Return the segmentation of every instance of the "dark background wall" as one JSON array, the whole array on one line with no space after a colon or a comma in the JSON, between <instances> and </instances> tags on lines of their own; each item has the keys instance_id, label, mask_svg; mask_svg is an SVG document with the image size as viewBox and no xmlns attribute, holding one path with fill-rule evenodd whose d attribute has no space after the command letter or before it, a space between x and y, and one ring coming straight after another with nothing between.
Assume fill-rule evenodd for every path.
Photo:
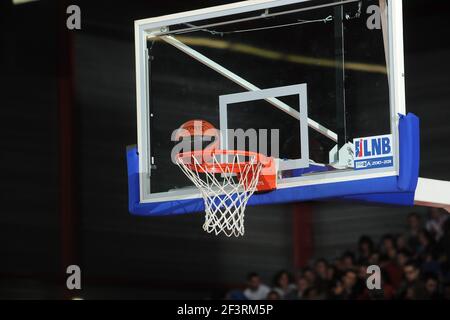
<instances>
[{"instance_id":1,"label":"dark background wall","mask_svg":"<svg viewBox=\"0 0 450 320\"><path fill-rule=\"evenodd\" d=\"M211 296L239 283L248 271L258 270L267 281L278 268L293 268L293 205L249 208L246 223L252 226L244 240L214 238L201 231L202 215L198 214L177 217L141 218L130 216L127 211L127 188L125 146L136 143L135 87L133 21L142 18L226 3L222 1L134 1L125 3L105 1L77 1L82 11L82 30L65 33L65 2L41 1L15 6L4 0L0 8L0 89L0 107L2 153L1 157L0 256L0 297L15 298L56 298L64 296L64 266L68 263L80 264L83 272L83 291L79 294L87 298L168 298L198 298ZM421 117L421 177L450 180L449 120L450 82L450 30L446 18L449 7L444 1L404 1L407 109ZM315 256L332 256L353 244L362 232L378 237L384 233L401 231L408 209L334 204L312 204L315 241ZM73 177L60 163L69 163ZM65 80L73 73L73 87Z\"/></svg>"}]
</instances>

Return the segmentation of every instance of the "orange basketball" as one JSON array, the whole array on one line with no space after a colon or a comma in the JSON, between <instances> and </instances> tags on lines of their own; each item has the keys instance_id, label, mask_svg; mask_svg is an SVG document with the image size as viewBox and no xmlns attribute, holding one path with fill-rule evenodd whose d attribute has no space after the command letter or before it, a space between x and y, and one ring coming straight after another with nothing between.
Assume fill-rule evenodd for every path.
<instances>
[{"instance_id":1,"label":"orange basketball","mask_svg":"<svg viewBox=\"0 0 450 320\"><path fill-rule=\"evenodd\" d=\"M217 132L212 124L207 121L198 119L193 119L195 120L190 120L182 124L179 129L185 129L183 130L178 130L176 137L178 139L182 137L194 136L207 136L211 137L213 136L217 136Z\"/></svg>"}]
</instances>

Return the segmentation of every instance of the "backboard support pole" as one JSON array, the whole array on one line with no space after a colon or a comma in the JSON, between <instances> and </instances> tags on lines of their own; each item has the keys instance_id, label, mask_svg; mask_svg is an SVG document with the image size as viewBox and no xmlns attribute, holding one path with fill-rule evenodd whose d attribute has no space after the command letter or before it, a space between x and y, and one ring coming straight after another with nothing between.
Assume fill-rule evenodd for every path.
<instances>
[{"instance_id":1,"label":"backboard support pole","mask_svg":"<svg viewBox=\"0 0 450 320\"><path fill-rule=\"evenodd\" d=\"M336 120L338 140L337 142L339 151L347 142L346 121L345 85L345 44L343 19L344 19L343 6L338 6L334 8L334 17L335 61L336 68L335 70L336 92Z\"/></svg>"}]
</instances>

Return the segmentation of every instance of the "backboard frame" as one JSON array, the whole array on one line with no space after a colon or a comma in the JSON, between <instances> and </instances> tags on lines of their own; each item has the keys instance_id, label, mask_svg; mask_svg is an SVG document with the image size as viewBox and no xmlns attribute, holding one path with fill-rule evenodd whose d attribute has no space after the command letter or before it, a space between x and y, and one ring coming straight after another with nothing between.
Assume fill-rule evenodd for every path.
<instances>
[{"instance_id":1,"label":"backboard frame","mask_svg":"<svg viewBox=\"0 0 450 320\"><path fill-rule=\"evenodd\" d=\"M135 21L135 48L136 70L137 124L138 142L137 147L139 154L139 203L153 203L158 202L200 198L200 194L196 189L171 191L163 193L151 193L150 187L151 171L151 161L150 156L151 148L149 136L150 130L149 96L148 89L148 61L147 40L168 26L176 24L192 22L260 10L268 9L292 4L312 2L314 0L251 0L163 16ZM398 176L400 171L399 154L399 115L406 115L405 100L403 36L402 0L390 0L386 10L387 22L388 56L390 115L391 131L394 143L394 165L390 170L382 169L369 169L365 173L357 172L329 172L314 176L281 179L278 184L278 188L282 189L312 185L316 185L376 178L393 177ZM350 0L346 1L330 1L339 5L348 3L357 2L357 0ZM202 59L201 55L196 57L195 51L189 54L197 59ZM335 138L332 132L329 138ZM227 75L233 77L232 73ZM309 123L310 127L315 125Z\"/></svg>"},{"instance_id":2,"label":"backboard frame","mask_svg":"<svg viewBox=\"0 0 450 320\"><path fill-rule=\"evenodd\" d=\"M308 125L307 122L308 117L307 96L307 83L287 86L266 89L223 95L219 96L219 106L220 128L221 135L220 144L220 148L228 150L230 149L227 132L229 128L228 123L228 110L232 104L266 99L267 100L287 96L294 95L298 96L299 104L300 107L298 112L295 110L288 110L294 113L295 111L294 117L298 118L300 127L301 155L300 159L280 160L279 165L279 171L308 167L309 163Z\"/></svg>"}]
</instances>

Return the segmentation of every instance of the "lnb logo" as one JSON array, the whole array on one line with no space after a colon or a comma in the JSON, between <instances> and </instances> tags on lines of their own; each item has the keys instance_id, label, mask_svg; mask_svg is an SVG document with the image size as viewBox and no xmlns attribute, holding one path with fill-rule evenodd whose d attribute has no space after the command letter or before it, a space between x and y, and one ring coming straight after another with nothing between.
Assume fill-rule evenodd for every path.
<instances>
[{"instance_id":1,"label":"lnb logo","mask_svg":"<svg viewBox=\"0 0 450 320\"><path fill-rule=\"evenodd\" d=\"M385 167L389 167L393 166L392 139L392 135L390 134L388 135L374 136L370 137L358 138L354 139L354 154L355 158L354 165L354 169L367 169Z\"/></svg>"},{"instance_id":2,"label":"lnb logo","mask_svg":"<svg viewBox=\"0 0 450 320\"><path fill-rule=\"evenodd\" d=\"M391 139L390 135L388 136L381 137L363 138L355 139L355 156L358 160L358 158L364 158L383 155L387 155L391 154Z\"/></svg>"}]
</instances>

